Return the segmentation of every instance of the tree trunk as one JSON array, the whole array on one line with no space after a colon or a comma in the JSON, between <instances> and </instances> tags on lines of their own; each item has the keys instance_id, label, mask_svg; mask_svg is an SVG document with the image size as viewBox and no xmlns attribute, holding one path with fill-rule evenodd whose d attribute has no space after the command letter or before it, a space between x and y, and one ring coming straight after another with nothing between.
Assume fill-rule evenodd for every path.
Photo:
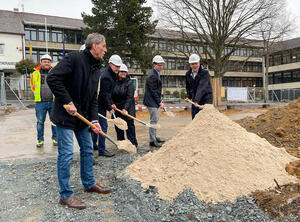
<instances>
[{"instance_id":1,"label":"tree trunk","mask_svg":"<svg viewBox=\"0 0 300 222\"><path fill-rule=\"evenodd\" d=\"M222 77L213 77L211 80L213 92L213 105L216 106L220 106L221 104L221 95L222 81Z\"/></svg>"}]
</instances>

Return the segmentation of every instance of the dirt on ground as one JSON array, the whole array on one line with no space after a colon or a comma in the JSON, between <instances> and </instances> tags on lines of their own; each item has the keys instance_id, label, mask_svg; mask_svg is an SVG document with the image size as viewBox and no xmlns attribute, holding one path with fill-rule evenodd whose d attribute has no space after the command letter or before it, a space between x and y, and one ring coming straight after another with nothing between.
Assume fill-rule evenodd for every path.
<instances>
[{"instance_id":1,"label":"dirt on ground","mask_svg":"<svg viewBox=\"0 0 300 222\"><path fill-rule=\"evenodd\" d=\"M250 132L255 133L277 147L284 147L289 154L294 156L300 159L300 97L285 107L271 109L265 113L260 115L255 118L251 117L247 117L241 120L235 121L238 123ZM300 160L290 162L286 167L286 171L299 179L299 183L293 184L279 185L276 189L272 189L265 191L256 191L253 195L258 205L273 218L278 217L282 218L285 216L298 216L298 221L300 221Z\"/></svg>"},{"instance_id":2,"label":"dirt on ground","mask_svg":"<svg viewBox=\"0 0 300 222\"><path fill-rule=\"evenodd\" d=\"M290 103L287 107L275 108L271 109L264 114L260 115L255 118L249 117L237 121L240 125L246 129L247 131L255 133L269 142L275 146L280 147L285 147L288 153L299 158L300 158L300 98Z\"/></svg>"}]
</instances>

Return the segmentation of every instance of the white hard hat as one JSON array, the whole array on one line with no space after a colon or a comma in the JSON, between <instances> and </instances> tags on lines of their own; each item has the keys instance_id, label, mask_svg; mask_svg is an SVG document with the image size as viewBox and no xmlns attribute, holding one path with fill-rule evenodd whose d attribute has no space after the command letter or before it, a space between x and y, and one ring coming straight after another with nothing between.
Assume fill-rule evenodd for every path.
<instances>
[{"instance_id":1,"label":"white hard hat","mask_svg":"<svg viewBox=\"0 0 300 222\"><path fill-rule=\"evenodd\" d=\"M189 58L189 63L196 63L200 61L200 57L196 54L191 54Z\"/></svg>"},{"instance_id":2,"label":"white hard hat","mask_svg":"<svg viewBox=\"0 0 300 222\"><path fill-rule=\"evenodd\" d=\"M161 57L163 56L158 55L154 56L154 57L152 61L152 63L165 63L164 59Z\"/></svg>"},{"instance_id":3,"label":"white hard hat","mask_svg":"<svg viewBox=\"0 0 300 222\"><path fill-rule=\"evenodd\" d=\"M84 43L83 46L82 44L79 50L80 51L86 50L85 49L86 47Z\"/></svg>"},{"instance_id":4,"label":"white hard hat","mask_svg":"<svg viewBox=\"0 0 300 222\"><path fill-rule=\"evenodd\" d=\"M45 59L50 60L52 63L52 59L50 55L46 54L44 55L40 58L40 62L41 61Z\"/></svg>"},{"instance_id":5,"label":"white hard hat","mask_svg":"<svg viewBox=\"0 0 300 222\"><path fill-rule=\"evenodd\" d=\"M128 72L128 69L126 65L124 64L123 63L120 67L119 71Z\"/></svg>"},{"instance_id":6,"label":"white hard hat","mask_svg":"<svg viewBox=\"0 0 300 222\"><path fill-rule=\"evenodd\" d=\"M109 63L111 63L117 66L121 66L123 64L122 61L121 57L120 56L115 54L116 55L112 55L109 59Z\"/></svg>"}]
</instances>

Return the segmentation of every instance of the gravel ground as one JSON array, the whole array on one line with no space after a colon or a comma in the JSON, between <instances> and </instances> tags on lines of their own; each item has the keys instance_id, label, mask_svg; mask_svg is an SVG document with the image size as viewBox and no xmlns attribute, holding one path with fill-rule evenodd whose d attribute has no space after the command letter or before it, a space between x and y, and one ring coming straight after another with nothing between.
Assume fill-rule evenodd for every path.
<instances>
[{"instance_id":1,"label":"gravel ground","mask_svg":"<svg viewBox=\"0 0 300 222\"><path fill-rule=\"evenodd\" d=\"M57 178L56 173L56 158L42 159L27 159L4 161L0 161L0 190L1 194L0 215L0 221L45 221L49 222L53 221L57 222L62 221L75 221L88 222L92 221L115 222L119 221L123 222L151 222L168 221L172 222L191 221L248 221L253 222L274 221L259 208L251 197L239 197L234 203L226 202L216 204L200 202L189 188L177 196L173 203L168 202L158 198L155 193L157 192L156 187L150 187L146 190L141 187L139 183L123 175L125 167L133 161L137 156L130 155L124 151L118 151L115 157L111 158L100 157L95 159L94 173L97 181L111 187L113 191L112 194L104 195L83 192L79 172L79 158L78 154L74 155L71 171L71 179L70 183L76 196L85 202L88 207L83 210L70 209L58 204L59 199ZM151 151L147 145L138 150L138 155L143 155L147 152ZM296 221L296 218L285 218L285 221Z\"/></svg>"}]
</instances>

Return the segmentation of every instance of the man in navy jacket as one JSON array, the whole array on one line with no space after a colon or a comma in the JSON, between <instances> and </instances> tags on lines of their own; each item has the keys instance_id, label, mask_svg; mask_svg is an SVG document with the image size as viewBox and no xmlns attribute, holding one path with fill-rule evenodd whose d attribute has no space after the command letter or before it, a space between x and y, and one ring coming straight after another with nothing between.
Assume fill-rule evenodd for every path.
<instances>
[{"instance_id":1,"label":"man in navy jacket","mask_svg":"<svg viewBox=\"0 0 300 222\"><path fill-rule=\"evenodd\" d=\"M191 54L189 58L190 69L189 70L186 74L185 76L186 80L186 87L187 95L188 99L192 100L195 104L201 105L208 104L212 104L212 89L210 81L210 76L207 70L203 69L200 65L200 57L196 54ZM193 105L192 106L192 120L195 116L201 109Z\"/></svg>"}]
</instances>

